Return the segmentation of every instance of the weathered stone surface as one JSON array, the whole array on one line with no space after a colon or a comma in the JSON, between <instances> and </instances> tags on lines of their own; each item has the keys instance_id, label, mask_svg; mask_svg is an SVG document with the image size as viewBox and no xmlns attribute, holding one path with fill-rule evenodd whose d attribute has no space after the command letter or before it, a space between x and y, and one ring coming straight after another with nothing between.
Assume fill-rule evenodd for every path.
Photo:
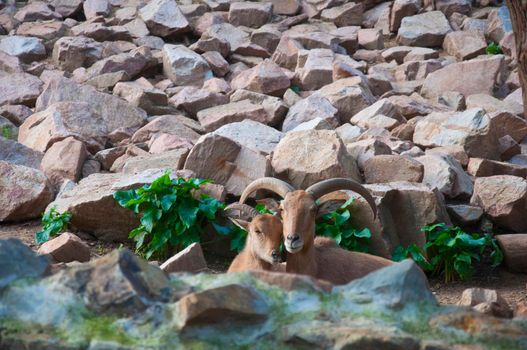
<instances>
[{"instance_id":1,"label":"weathered stone surface","mask_svg":"<svg viewBox=\"0 0 527 350\"><path fill-rule=\"evenodd\" d=\"M45 58L46 54L46 50L41 40L33 37L28 37L12 35L0 39L0 51L3 51L9 55L18 57L21 60L27 63Z\"/></svg>"},{"instance_id":2,"label":"weathered stone surface","mask_svg":"<svg viewBox=\"0 0 527 350\"><path fill-rule=\"evenodd\" d=\"M484 211L480 207L462 204L451 204L447 206L447 210L450 216L455 223L462 225L470 225L477 224L482 217Z\"/></svg>"},{"instance_id":3,"label":"weathered stone surface","mask_svg":"<svg viewBox=\"0 0 527 350\"><path fill-rule=\"evenodd\" d=\"M423 96L430 98L436 97L447 91L457 91L466 96L474 94L482 94L493 95L493 91L495 86L499 85L500 73L502 69L503 61L503 56L496 55L489 58L476 59L465 62L455 63L451 64L428 75L425 80L421 92Z\"/></svg>"},{"instance_id":4,"label":"weathered stone surface","mask_svg":"<svg viewBox=\"0 0 527 350\"><path fill-rule=\"evenodd\" d=\"M264 108L268 115L268 124L274 126L279 124L283 122L288 110L287 106L282 99L272 96L247 90L239 89L230 95L230 102L236 102L246 100L248 100L255 104L260 105Z\"/></svg>"},{"instance_id":5,"label":"weathered stone surface","mask_svg":"<svg viewBox=\"0 0 527 350\"><path fill-rule=\"evenodd\" d=\"M497 175L488 177L476 178L474 186L474 192L471 200L471 204L480 206L493 221L507 229L517 232L525 232L527 229L527 222L524 218L525 211L527 207L527 181L519 177L507 175Z\"/></svg>"},{"instance_id":6,"label":"weathered stone surface","mask_svg":"<svg viewBox=\"0 0 527 350\"><path fill-rule=\"evenodd\" d=\"M290 79L285 74L279 66L271 61L264 61L256 66L237 75L231 82L231 86L234 90L239 89L244 89L264 94L281 97L285 91L290 87Z\"/></svg>"},{"instance_id":7,"label":"weathered stone surface","mask_svg":"<svg viewBox=\"0 0 527 350\"><path fill-rule=\"evenodd\" d=\"M282 131L286 132L290 131L302 123L318 118L325 120L334 127L339 126L339 119L336 115L338 110L325 98L317 95L313 95L301 100L293 105L289 110L282 126Z\"/></svg>"},{"instance_id":8,"label":"weathered stone surface","mask_svg":"<svg viewBox=\"0 0 527 350\"><path fill-rule=\"evenodd\" d=\"M98 92L93 87L80 85L69 79L56 77L51 79L37 101L36 108L37 112L43 111L54 103L71 101L88 103L94 114L99 114L108 132L112 132L115 130L124 126L132 130L138 129L146 122L146 113L142 110L135 107L117 97L110 95Z\"/></svg>"},{"instance_id":9,"label":"weathered stone surface","mask_svg":"<svg viewBox=\"0 0 527 350\"><path fill-rule=\"evenodd\" d=\"M17 165L21 165L32 168L40 169L41 162L44 155L42 152L36 151L17 142L0 136L0 161L4 161L13 164Z\"/></svg>"},{"instance_id":10,"label":"weathered stone surface","mask_svg":"<svg viewBox=\"0 0 527 350\"><path fill-rule=\"evenodd\" d=\"M298 64L295 72L298 74L302 89L307 91L316 90L324 86L333 82L333 69L334 53L328 49L311 49L313 50L300 51Z\"/></svg>"},{"instance_id":11,"label":"weathered stone surface","mask_svg":"<svg viewBox=\"0 0 527 350\"><path fill-rule=\"evenodd\" d=\"M491 118L491 127L496 135L497 138L499 139L507 135L511 136L516 142L521 142L527 135L527 124L526 120L511 113L498 111L499 112L489 113L489 117Z\"/></svg>"},{"instance_id":12,"label":"weathered stone surface","mask_svg":"<svg viewBox=\"0 0 527 350\"><path fill-rule=\"evenodd\" d=\"M479 311L481 310L485 310L491 315L498 317L512 318L513 312L507 301L495 290L479 288L470 288L465 290L464 290L458 303L458 305L469 306ZM487 304L488 308L480 304Z\"/></svg>"},{"instance_id":13,"label":"weathered stone surface","mask_svg":"<svg viewBox=\"0 0 527 350\"><path fill-rule=\"evenodd\" d=\"M316 92L316 95L324 97L338 110L338 116L342 122L348 122L351 118L354 115L375 102L375 98L367 87L362 85L362 80L358 77L352 77L339 80L323 87Z\"/></svg>"},{"instance_id":14,"label":"weathered stone surface","mask_svg":"<svg viewBox=\"0 0 527 350\"><path fill-rule=\"evenodd\" d=\"M471 175L477 177L485 177L497 175L509 175L523 177L523 178L527 177L527 166L508 163L479 158L470 158L467 169L467 172Z\"/></svg>"},{"instance_id":15,"label":"weathered stone surface","mask_svg":"<svg viewBox=\"0 0 527 350\"><path fill-rule=\"evenodd\" d=\"M469 158L463 147L455 145L453 146L444 146L427 149L425 152L428 155L432 155L436 154L443 155L448 155L452 157L458 161L463 167L467 166L469 162Z\"/></svg>"},{"instance_id":16,"label":"weathered stone surface","mask_svg":"<svg viewBox=\"0 0 527 350\"><path fill-rule=\"evenodd\" d=\"M150 115L160 115L169 113L174 110L168 106L168 96L162 91L153 87L149 84L142 84L137 81L133 82L120 82L115 85L113 91L114 95L122 98L127 101L132 105L142 109Z\"/></svg>"},{"instance_id":17,"label":"weathered stone surface","mask_svg":"<svg viewBox=\"0 0 527 350\"><path fill-rule=\"evenodd\" d=\"M148 4L139 10L139 15L146 24L151 33L156 36L165 37L186 32L190 29L189 23L179 8L175 0L155 0L148 2Z\"/></svg>"},{"instance_id":18,"label":"weathered stone surface","mask_svg":"<svg viewBox=\"0 0 527 350\"><path fill-rule=\"evenodd\" d=\"M0 289L2 289L19 279L30 278L37 278L42 276L49 271L49 262L46 257L36 256L33 251L19 240L15 239L0 239L0 266L3 266L0 270ZM16 256L16 260L12 258Z\"/></svg>"},{"instance_id":19,"label":"weathered stone surface","mask_svg":"<svg viewBox=\"0 0 527 350\"><path fill-rule=\"evenodd\" d=\"M421 7L421 2L414 0L395 0L392 6L390 14L390 21L389 28L391 32L397 32L401 24L403 18L414 15L419 11Z\"/></svg>"},{"instance_id":20,"label":"weathered stone surface","mask_svg":"<svg viewBox=\"0 0 527 350\"><path fill-rule=\"evenodd\" d=\"M242 26L258 28L262 26L268 22L271 16L273 7L271 3L236 2L233 2L229 9L229 22L235 26Z\"/></svg>"},{"instance_id":21,"label":"weathered stone surface","mask_svg":"<svg viewBox=\"0 0 527 350\"><path fill-rule=\"evenodd\" d=\"M446 196L450 198L457 198L455 197L467 198L471 196L473 191L473 186L472 181L455 158L445 154L441 155L426 155L415 159L424 165L424 172L423 183L427 184L432 189L436 188Z\"/></svg>"},{"instance_id":22,"label":"weathered stone surface","mask_svg":"<svg viewBox=\"0 0 527 350\"><path fill-rule=\"evenodd\" d=\"M31 116L21 125L18 138L19 142L31 148L41 152L45 152L55 143L71 136L78 140L84 142L89 150L100 150L104 148L107 138L107 131L104 121L99 114L94 111L91 104L84 102L60 102L51 105L46 109Z\"/></svg>"},{"instance_id":23,"label":"weathered stone surface","mask_svg":"<svg viewBox=\"0 0 527 350\"><path fill-rule=\"evenodd\" d=\"M51 42L64 35L66 31L66 28L63 22L57 21L47 21L45 22L26 22L21 24L17 29L16 34L22 36L35 37L44 40L45 47L51 44Z\"/></svg>"},{"instance_id":24,"label":"weathered stone surface","mask_svg":"<svg viewBox=\"0 0 527 350\"><path fill-rule=\"evenodd\" d=\"M460 60L468 60L483 54L485 54L485 50L487 46L484 35L479 31L456 31L446 34L443 44L443 47L449 54L454 56Z\"/></svg>"},{"instance_id":25,"label":"weathered stone surface","mask_svg":"<svg viewBox=\"0 0 527 350\"><path fill-rule=\"evenodd\" d=\"M199 138L199 134L203 132L200 128L199 124L191 119L178 115L167 115L163 116L160 116L154 119L143 127L136 131L130 140L135 143L147 142L149 140L156 134L163 133L174 135L193 143Z\"/></svg>"},{"instance_id":26,"label":"weathered stone surface","mask_svg":"<svg viewBox=\"0 0 527 350\"><path fill-rule=\"evenodd\" d=\"M475 108L482 108L488 113L500 112L503 113L510 113L516 115L523 115L523 106L517 103L512 102L502 101L486 94L474 94L466 97L466 109Z\"/></svg>"},{"instance_id":27,"label":"weathered stone surface","mask_svg":"<svg viewBox=\"0 0 527 350\"><path fill-rule=\"evenodd\" d=\"M414 133L413 138L414 143L421 146L426 147L451 146L456 145L462 146L466 152L471 157L479 157L491 159L498 159L499 154L496 136L491 128L490 118L480 109L471 109L464 112L452 113L433 113L417 122Z\"/></svg>"},{"instance_id":28,"label":"weathered stone surface","mask_svg":"<svg viewBox=\"0 0 527 350\"><path fill-rule=\"evenodd\" d=\"M191 115L195 115L201 110L229 103L229 98L222 94L209 91L205 89L201 89L190 86L184 88L170 99L169 102L177 108L181 108L182 109Z\"/></svg>"},{"instance_id":29,"label":"weathered stone surface","mask_svg":"<svg viewBox=\"0 0 527 350\"><path fill-rule=\"evenodd\" d=\"M14 17L17 21L22 22L40 21L56 19L60 19L61 17L58 13L54 12L46 3L40 1L36 1L26 5L18 10Z\"/></svg>"},{"instance_id":30,"label":"weathered stone surface","mask_svg":"<svg viewBox=\"0 0 527 350\"><path fill-rule=\"evenodd\" d=\"M0 106L10 104L14 105L21 104L33 107L43 88L43 82L35 76L24 73L16 73L3 76L0 75Z\"/></svg>"},{"instance_id":31,"label":"weathered stone surface","mask_svg":"<svg viewBox=\"0 0 527 350\"><path fill-rule=\"evenodd\" d=\"M243 146L265 154L269 154L272 153L280 141L283 137L282 133L273 128L258 122L247 119L241 122L231 123L223 126L215 131L214 133L230 139L238 143Z\"/></svg>"},{"instance_id":32,"label":"weathered stone surface","mask_svg":"<svg viewBox=\"0 0 527 350\"><path fill-rule=\"evenodd\" d=\"M54 7L56 12L63 16L64 18L69 17L77 13L82 8L83 2L82 0L54 0L52 1L53 7Z\"/></svg>"},{"instance_id":33,"label":"weathered stone surface","mask_svg":"<svg viewBox=\"0 0 527 350\"><path fill-rule=\"evenodd\" d=\"M136 174L151 169L170 169L175 171L183 168L185 161L190 149L189 147L177 147L177 148L157 154L137 156L132 157L126 160L122 168L122 172L130 174Z\"/></svg>"},{"instance_id":34,"label":"weathered stone surface","mask_svg":"<svg viewBox=\"0 0 527 350\"><path fill-rule=\"evenodd\" d=\"M42 172L36 169L20 165L11 164L4 161L0 161L0 188L3 188L0 192L0 221L16 221L32 219L40 216L46 207L53 199L53 193L46 177Z\"/></svg>"},{"instance_id":35,"label":"weathered stone surface","mask_svg":"<svg viewBox=\"0 0 527 350\"><path fill-rule=\"evenodd\" d=\"M369 50L380 50L384 48L384 41L382 31L378 29L360 29L358 35L359 47Z\"/></svg>"},{"instance_id":36,"label":"weathered stone surface","mask_svg":"<svg viewBox=\"0 0 527 350\"><path fill-rule=\"evenodd\" d=\"M297 188L306 188L311 185L322 180L335 177L349 177L359 180L360 178L355 160L348 153L344 145L335 131L323 130L311 130L288 133L280 142L273 153L272 165L275 172Z\"/></svg>"},{"instance_id":37,"label":"weathered stone surface","mask_svg":"<svg viewBox=\"0 0 527 350\"><path fill-rule=\"evenodd\" d=\"M90 249L79 237L72 233L65 232L41 245L38 250L38 253L42 255L51 255L54 261L67 263L74 261L85 262L90 260Z\"/></svg>"},{"instance_id":38,"label":"weathered stone surface","mask_svg":"<svg viewBox=\"0 0 527 350\"><path fill-rule=\"evenodd\" d=\"M133 49L131 51L110 56L98 61L88 68L85 73L86 79L93 78L100 75L124 71L129 79L132 79L136 77L146 68L147 68L151 60L151 51L144 47L143 48Z\"/></svg>"},{"instance_id":39,"label":"weathered stone surface","mask_svg":"<svg viewBox=\"0 0 527 350\"><path fill-rule=\"evenodd\" d=\"M160 133L154 135L150 140L148 144L149 152L153 154L159 154L164 153L171 150L183 148L189 150L193 147L193 143L186 139L182 138L178 136L165 133Z\"/></svg>"},{"instance_id":40,"label":"weathered stone surface","mask_svg":"<svg viewBox=\"0 0 527 350\"><path fill-rule=\"evenodd\" d=\"M363 166L365 182L368 183L383 183L399 181L417 182L421 182L423 178L423 173L424 169L421 163L411 158L398 155L377 155L365 161Z\"/></svg>"},{"instance_id":41,"label":"weathered stone surface","mask_svg":"<svg viewBox=\"0 0 527 350\"><path fill-rule=\"evenodd\" d=\"M527 272L527 263L524 258L525 254L525 250L527 246L527 234L507 234L503 235L497 235L496 238L501 248L504 255L504 261L507 268L513 271L523 273Z\"/></svg>"},{"instance_id":42,"label":"weathered stone surface","mask_svg":"<svg viewBox=\"0 0 527 350\"><path fill-rule=\"evenodd\" d=\"M509 11L507 6L501 6L497 9L494 9L489 13L488 18L488 24L485 31L485 35L490 38L493 42L499 43L503 38L507 32L512 32L513 29Z\"/></svg>"},{"instance_id":43,"label":"weathered stone surface","mask_svg":"<svg viewBox=\"0 0 527 350\"><path fill-rule=\"evenodd\" d=\"M201 247L199 243L193 243L163 263L160 267L162 270L168 273L179 272L190 272L194 273L199 272L207 268L207 266Z\"/></svg>"},{"instance_id":44,"label":"weathered stone surface","mask_svg":"<svg viewBox=\"0 0 527 350\"><path fill-rule=\"evenodd\" d=\"M46 152L42 160L41 167L44 173L53 184L59 185L65 180L78 181L80 177L83 163L86 159L87 155L86 147L83 142L77 140L72 137L68 137L60 141L54 142Z\"/></svg>"},{"instance_id":45,"label":"weathered stone surface","mask_svg":"<svg viewBox=\"0 0 527 350\"><path fill-rule=\"evenodd\" d=\"M301 4L300 0L270 0L269 2L273 4L273 14L292 15L294 15L298 13L298 12L301 8Z\"/></svg>"},{"instance_id":46,"label":"weathered stone surface","mask_svg":"<svg viewBox=\"0 0 527 350\"><path fill-rule=\"evenodd\" d=\"M229 138L215 133L209 133L201 137L189 154L185 163L184 169L191 170L199 177L211 179L218 184L224 185L227 191L234 195L239 196L250 182L258 178L268 176L271 172L270 161L266 155L248 147L243 146Z\"/></svg>"},{"instance_id":47,"label":"weathered stone surface","mask_svg":"<svg viewBox=\"0 0 527 350\"><path fill-rule=\"evenodd\" d=\"M186 329L196 326L202 326L222 322L227 316L232 324L241 323L246 324L263 322L267 319L268 307L264 299L257 294L252 288L236 284L231 284L221 287L209 289L205 291L189 294L178 301L175 306L175 312L178 316L176 322L178 329Z\"/></svg>"},{"instance_id":48,"label":"weathered stone surface","mask_svg":"<svg viewBox=\"0 0 527 350\"><path fill-rule=\"evenodd\" d=\"M364 163L369 159L375 156L380 155L388 155L393 154L389 146L383 142L375 139L358 140L358 141L354 141L345 145L349 154L351 154L354 159L356 159L358 165L360 169L364 169Z\"/></svg>"},{"instance_id":49,"label":"weathered stone surface","mask_svg":"<svg viewBox=\"0 0 527 350\"><path fill-rule=\"evenodd\" d=\"M239 122L248 119L266 124L269 124L270 120L269 116L263 106L253 103L249 99L236 102L232 102L228 104L213 107L202 110L197 113L197 118L206 131L213 131L224 125L235 122Z\"/></svg>"},{"instance_id":50,"label":"weathered stone surface","mask_svg":"<svg viewBox=\"0 0 527 350\"><path fill-rule=\"evenodd\" d=\"M400 27L398 31L397 40L401 45L414 46L434 47L442 45L445 35L452 30L448 21L443 13L439 11L434 11L407 17L402 19Z\"/></svg>"},{"instance_id":51,"label":"weathered stone surface","mask_svg":"<svg viewBox=\"0 0 527 350\"><path fill-rule=\"evenodd\" d=\"M110 2L107 0L85 0L83 4L83 10L86 17L88 19L94 18L98 16L108 16L111 10L110 6Z\"/></svg>"},{"instance_id":52,"label":"weathered stone surface","mask_svg":"<svg viewBox=\"0 0 527 350\"><path fill-rule=\"evenodd\" d=\"M166 76L171 79L173 83L179 86L186 85L197 85L201 86L203 82L209 79L213 76L209 65L207 61L193 51L182 45L172 45L166 44L163 48L163 70Z\"/></svg>"},{"instance_id":53,"label":"weathered stone surface","mask_svg":"<svg viewBox=\"0 0 527 350\"><path fill-rule=\"evenodd\" d=\"M337 27L356 26L360 26L362 22L363 8L363 4L359 2L360 3L355 3L351 2L338 6L326 9L322 11L321 15L321 19L334 23Z\"/></svg>"}]
</instances>

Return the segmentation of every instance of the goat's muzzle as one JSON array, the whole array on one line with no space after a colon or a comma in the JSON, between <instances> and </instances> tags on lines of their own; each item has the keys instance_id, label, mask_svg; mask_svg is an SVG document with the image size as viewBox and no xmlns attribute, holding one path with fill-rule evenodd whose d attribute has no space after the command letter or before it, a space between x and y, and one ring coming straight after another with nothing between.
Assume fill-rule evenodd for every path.
<instances>
[{"instance_id":1,"label":"goat's muzzle","mask_svg":"<svg viewBox=\"0 0 527 350\"><path fill-rule=\"evenodd\" d=\"M303 241L298 234L290 234L286 236L286 239L284 243L286 250L290 253L295 253L299 251L303 248L304 243Z\"/></svg>"},{"instance_id":2,"label":"goat's muzzle","mask_svg":"<svg viewBox=\"0 0 527 350\"><path fill-rule=\"evenodd\" d=\"M271 254L272 258L274 263L280 263L282 259L281 260L281 255L279 251L277 250L273 250Z\"/></svg>"}]
</instances>

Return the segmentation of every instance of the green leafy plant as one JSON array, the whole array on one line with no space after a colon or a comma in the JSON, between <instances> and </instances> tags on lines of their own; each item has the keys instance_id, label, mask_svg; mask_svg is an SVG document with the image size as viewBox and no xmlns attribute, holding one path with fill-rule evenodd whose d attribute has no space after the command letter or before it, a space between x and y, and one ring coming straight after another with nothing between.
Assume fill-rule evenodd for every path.
<instances>
[{"instance_id":1,"label":"green leafy plant","mask_svg":"<svg viewBox=\"0 0 527 350\"><path fill-rule=\"evenodd\" d=\"M489 234L482 236L478 234L468 234L458 227L453 226L449 226L444 223L436 224L423 227L422 230L427 233L427 242L424 247L428 254L432 257L430 261L432 268L433 274L437 274L444 273L446 283L458 277L463 280L469 279L474 273L473 261L480 261L481 255L486 248L491 249L492 266L496 267L503 261L503 255L494 237Z\"/></svg>"},{"instance_id":2,"label":"green leafy plant","mask_svg":"<svg viewBox=\"0 0 527 350\"><path fill-rule=\"evenodd\" d=\"M293 84L292 86L291 84L291 90L296 93L299 93L301 90L300 86L296 85L297 84Z\"/></svg>"},{"instance_id":3,"label":"green leafy plant","mask_svg":"<svg viewBox=\"0 0 527 350\"><path fill-rule=\"evenodd\" d=\"M399 246L395 249L392 255L392 260L398 262L408 258L414 259L413 260L426 271L433 270L433 266L423 254L420 248L414 243L407 247Z\"/></svg>"},{"instance_id":4,"label":"green leafy plant","mask_svg":"<svg viewBox=\"0 0 527 350\"><path fill-rule=\"evenodd\" d=\"M494 42L492 42L487 46L486 51L486 53L490 55L503 54L503 51L500 45Z\"/></svg>"},{"instance_id":5,"label":"green leafy plant","mask_svg":"<svg viewBox=\"0 0 527 350\"><path fill-rule=\"evenodd\" d=\"M151 183L137 189L115 192L114 197L121 206L128 208L141 215L140 226L130 232L129 237L134 240L138 253L149 259L155 254L156 258L164 259L172 253L171 249L179 250L195 242L199 242L206 224L215 220L218 210L225 206L222 202L203 194L196 198L195 192L204 184L209 183L208 180L193 178L185 179L181 178L171 179L169 173L165 173Z\"/></svg>"},{"instance_id":6,"label":"green leafy plant","mask_svg":"<svg viewBox=\"0 0 527 350\"><path fill-rule=\"evenodd\" d=\"M315 229L316 235L324 236L332 238L343 248L348 250L362 252L368 252L371 235L370 229L366 228L359 230L352 225L350 212L348 208L353 201L353 198L351 198L338 208L321 216L317 220Z\"/></svg>"},{"instance_id":7,"label":"green leafy plant","mask_svg":"<svg viewBox=\"0 0 527 350\"><path fill-rule=\"evenodd\" d=\"M13 131L11 127L6 125L1 127L1 134L4 138L8 139L12 139L13 137Z\"/></svg>"},{"instance_id":8,"label":"green leafy plant","mask_svg":"<svg viewBox=\"0 0 527 350\"><path fill-rule=\"evenodd\" d=\"M40 245L41 244L47 242L51 237L59 235L63 231L67 229L69 222L71 218L71 213L68 212L60 213L53 207L43 215L42 220L43 227L42 230L36 233L35 236L36 243Z\"/></svg>"}]
</instances>

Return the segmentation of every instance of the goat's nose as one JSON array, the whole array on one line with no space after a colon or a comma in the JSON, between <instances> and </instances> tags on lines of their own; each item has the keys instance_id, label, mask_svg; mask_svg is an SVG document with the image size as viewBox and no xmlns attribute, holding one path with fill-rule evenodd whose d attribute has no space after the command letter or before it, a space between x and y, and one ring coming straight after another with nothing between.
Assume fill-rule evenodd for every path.
<instances>
[{"instance_id":1,"label":"goat's nose","mask_svg":"<svg viewBox=\"0 0 527 350\"><path fill-rule=\"evenodd\" d=\"M298 234L292 234L291 236L291 234L287 236L287 240L293 242L297 241L300 238Z\"/></svg>"},{"instance_id":2,"label":"goat's nose","mask_svg":"<svg viewBox=\"0 0 527 350\"><path fill-rule=\"evenodd\" d=\"M281 257L279 251L275 250L273 250L271 254L274 259L277 259Z\"/></svg>"}]
</instances>

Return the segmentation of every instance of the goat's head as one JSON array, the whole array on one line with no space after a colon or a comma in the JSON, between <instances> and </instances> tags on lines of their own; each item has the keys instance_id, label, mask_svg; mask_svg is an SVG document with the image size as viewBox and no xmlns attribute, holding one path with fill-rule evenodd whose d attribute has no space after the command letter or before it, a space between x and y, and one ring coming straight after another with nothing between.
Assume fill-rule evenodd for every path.
<instances>
[{"instance_id":1,"label":"goat's head","mask_svg":"<svg viewBox=\"0 0 527 350\"><path fill-rule=\"evenodd\" d=\"M282 241L282 233L283 229L281 220L277 216L268 214L261 214L249 205L234 203L225 208L225 212L231 221L248 232L246 246L249 245L258 258L269 263L274 264L281 262L280 245ZM232 215L236 211L240 213L239 215Z\"/></svg>"},{"instance_id":2,"label":"goat's head","mask_svg":"<svg viewBox=\"0 0 527 350\"><path fill-rule=\"evenodd\" d=\"M350 190L356 192L366 199L375 216L376 214L376 208L375 201L367 189L358 183L350 179L342 178L336 178L322 181L309 187L305 190L296 190L289 184L281 180L274 178L266 177L255 180L250 184L241 195L240 204L244 202L250 194L258 190L263 189L274 192L283 198L280 207L280 214L283 220L283 232L284 244L288 253L296 253L313 244L315 232L315 221L318 211L317 199L328 193L339 190Z\"/></svg>"}]
</instances>

